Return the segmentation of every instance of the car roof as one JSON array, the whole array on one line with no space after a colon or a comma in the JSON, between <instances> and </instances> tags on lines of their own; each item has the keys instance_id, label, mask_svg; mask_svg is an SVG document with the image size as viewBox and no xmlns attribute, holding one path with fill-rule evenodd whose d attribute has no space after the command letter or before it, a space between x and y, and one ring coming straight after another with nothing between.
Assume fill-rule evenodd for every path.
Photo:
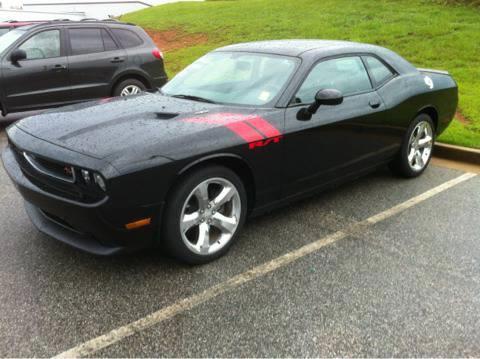
<instances>
[{"instance_id":1,"label":"car roof","mask_svg":"<svg viewBox=\"0 0 480 359\"><path fill-rule=\"evenodd\" d=\"M249 42L230 45L217 49L220 51L234 51L257 52L275 54L290 56L298 56L307 51L336 47L343 47L352 44L357 44L352 42L331 40L299 40L293 39L291 40L273 40Z\"/></svg>"},{"instance_id":2,"label":"car roof","mask_svg":"<svg viewBox=\"0 0 480 359\"><path fill-rule=\"evenodd\" d=\"M273 54L306 58L320 58L352 53L368 53L376 55L391 65L393 68L402 73L414 72L417 70L410 63L394 52L388 49L379 46L363 43L347 41L306 39L302 40L293 39L291 40L273 40L249 42L225 46L214 51L251 52Z\"/></svg>"}]
</instances>

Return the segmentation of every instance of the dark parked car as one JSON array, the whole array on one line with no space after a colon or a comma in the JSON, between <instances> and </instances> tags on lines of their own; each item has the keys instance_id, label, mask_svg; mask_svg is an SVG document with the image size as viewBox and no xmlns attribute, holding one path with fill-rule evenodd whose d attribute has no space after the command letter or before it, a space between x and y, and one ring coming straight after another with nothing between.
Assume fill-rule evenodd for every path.
<instances>
[{"instance_id":1,"label":"dark parked car","mask_svg":"<svg viewBox=\"0 0 480 359\"><path fill-rule=\"evenodd\" d=\"M147 34L140 28L130 24L108 21L54 21L46 23L19 27L0 37L1 78L0 83L0 103L3 115L14 112L52 107L110 96L123 96L137 93L144 90L160 88L166 81L162 55Z\"/></svg>"},{"instance_id":2,"label":"dark parked car","mask_svg":"<svg viewBox=\"0 0 480 359\"><path fill-rule=\"evenodd\" d=\"M78 105L22 120L8 128L9 146L3 154L3 164L25 200L29 215L40 231L83 250L104 255L146 246L163 245L176 257L191 263L203 263L224 254L238 235L247 215L255 215L311 193L359 176L388 163L395 172L407 177L419 176L429 164L435 136L445 130L454 115L457 104L457 85L447 72L417 69L397 54L381 47L347 42L297 40L251 43L228 46L209 53L182 71L157 93Z\"/></svg>"}]
</instances>

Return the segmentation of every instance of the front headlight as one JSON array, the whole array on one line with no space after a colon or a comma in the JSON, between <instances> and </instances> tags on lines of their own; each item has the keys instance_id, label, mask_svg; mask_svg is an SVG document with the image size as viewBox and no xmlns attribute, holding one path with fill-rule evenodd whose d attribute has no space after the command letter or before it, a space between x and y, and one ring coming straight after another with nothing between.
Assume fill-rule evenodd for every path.
<instances>
[{"instance_id":1,"label":"front headlight","mask_svg":"<svg viewBox=\"0 0 480 359\"><path fill-rule=\"evenodd\" d=\"M87 170L82 169L81 171L82 177L84 181L86 184L90 184L91 183L91 179L90 172Z\"/></svg>"},{"instance_id":2,"label":"front headlight","mask_svg":"<svg viewBox=\"0 0 480 359\"><path fill-rule=\"evenodd\" d=\"M80 169L81 177L85 186L89 187L93 186L98 187L105 192L106 192L106 182L102 176L100 174L93 171L88 170L84 169Z\"/></svg>"},{"instance_id":3,"label":"front headlight","mask_svg":"<svg viewBox=\"0 0 480 359\"><path fill-rule=\"evenodd\" d=\"M105 181L101 175L97 173L93 173L94 181L105 193L106 191L106 185Z\"/></svg>"}]
</instances>

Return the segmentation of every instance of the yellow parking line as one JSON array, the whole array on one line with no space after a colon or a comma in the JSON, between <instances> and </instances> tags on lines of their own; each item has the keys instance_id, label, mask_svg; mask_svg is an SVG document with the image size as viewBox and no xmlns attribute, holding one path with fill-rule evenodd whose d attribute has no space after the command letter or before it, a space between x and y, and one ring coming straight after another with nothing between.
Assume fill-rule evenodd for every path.
<instances>
[{"instance_id":1,"label":"yellow parking line","mask_svg":"<svg viewBox=\"0 0 480 359\"><path fill-rule=\"evenodd\" d=\"M324 237L318 240L287 253L268 262L255 267L207 289L202 292L180 300L169 306L159 310L133 322L115 329L107 333L83 343L55 356L59 358L85 357L92 354L119 341L173 317L178 314L185 312L219 295L232 290L246 283L265 275L319 250L348 236L349 231L352 227L372 225L385 220L410 208L442 192L476 176L472 173L466 173L429 190L402 203L370 217L363 221L345 229Z\"/></svg>"}]
</instances>

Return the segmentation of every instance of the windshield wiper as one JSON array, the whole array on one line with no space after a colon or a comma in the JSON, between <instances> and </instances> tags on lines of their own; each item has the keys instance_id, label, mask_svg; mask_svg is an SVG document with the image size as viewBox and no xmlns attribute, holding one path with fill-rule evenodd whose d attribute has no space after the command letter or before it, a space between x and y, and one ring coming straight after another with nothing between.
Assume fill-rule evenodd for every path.
<instances>
[{"instance_id":1,"label":"windshield wiper","mask_svg":"<svg viewBox=\"0 0 480 359\"><path fill-rule=\"evenodd\" d=\"M216 102L212 100L197 96L191 95L177 94L175 95L171 95L171 97L186 99L201 102L210 103L215 104Z\"/></svg>"}]
</instances>

